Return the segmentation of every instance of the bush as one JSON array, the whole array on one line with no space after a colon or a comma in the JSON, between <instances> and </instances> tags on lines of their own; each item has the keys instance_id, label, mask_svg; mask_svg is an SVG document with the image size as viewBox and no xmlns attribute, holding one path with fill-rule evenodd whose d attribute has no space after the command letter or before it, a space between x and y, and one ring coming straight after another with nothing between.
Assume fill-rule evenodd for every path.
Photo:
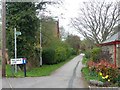
<instances>
[{"instance_id":1,"label":"bush","mask_svg":"<svg viewBox=\"0 0 120 90\"><path fill-rule=\"evenodd\" d=\"M66 57L69 58L72 54L73 56L72 52L72 49L68 47L66 47Z\"/></svg>"},{"instance_id":2,"label":"bush","mask_svg":"<svg viewBox=\"0 0 120 90\"><path fill-rule=\"evenodd\" d=\"M120 73L118 69L117 70L117 66L116 68L115 65L108 62L109 61L104 60L100 60L100 62L96 63L92 61L90 61L87 63L90 71L93 71L98 73L99 80L103 81L104 82L109 82L109 81L113 83L120 82L116 80L120 79L119 78L119 75Z\"/></svg>"},{"instance_id":3,"label":"bush","mask_svg":"<svg viewBox=\"0 0 120 90\"><path fill-rule=\"evenodd\" d=\"M114 79L115 82L117 82L119 87L120 87L120 73L117 78Z\"/></svg>"},{"instance_id":4,"label":"bush","mask_svg":"<svg viewBox=\"0 0 120 90\"><path fill-rule=\"evenodd\" d=\"M47 49L43 49L42 56L43 60L43 64L51 64L55 63L54 57L55 53L55 50L52 48L45 48Z\"/></svg>"},{"instance_id":5,"label":"bush","mask_svg":"<svg viewBox=\"0 0 120 90\"><path fill-rule=\"evenodd\" d=\"M112 57L111 56L112 54L108 51L102 51L102 49L98 47L96 48L94 48L89 50L85 52L85 57L96 62L101 61L99 60L104 59L108 61L112 62Z\"/></svg>"},{"instance_id":6,"label":"bush","mask_svg":"<svg viewBox=\"0 0 120 90\"><path fill-rule=\"evenodd\" d=\"M91 60L95 61L95 62L99 61L99 60L101 57L101 50L102 52L101 48L92 48L94 49L87 50L85 53L85 58Z\"/></svg>"},{"instance_id":7,"label":"bush","mask_svg":"<svg viewBox=\"0 0 120 90\"><path fill-rule=\"evenodd\" d=\"M65 48L63 47L57 47L55 50L55 58L54 58L56 63L58 63L65 60L67 57L67 52Z\"/></svg>"},{"instance_id":8,"label":"bush","mask_svg":"<svg viewBox=\"0 0 120 90\"><path fill-rule=\"evenodd\" d=\"M70 48L68 48L64 46L59 46L55 47L51 47L43 49L42 58L43 56L43 64L54 64L64 61L72 55L73 55L73 50Z\"/></svg>"},{"instance_id":9,"label":"bush","mask_svg":"<svg viewBox=\"0 0 120 90\"><path fill-rule=\"evenodd\" d=\"M94 61L98 61L100 58L99 57L101 53L101 48L93 48L91 51L91 59Z\"/></svg>"},{"instance_id":10,"label":"bush","mask_svg":"<svg viewBox=\"0 0 120 90\"><path fill-rule=\"evenodd\" d=\"M91 55L91 50L89 50L85 52L85 57L89 59L90 59Z\"/></svg>"}]
</instances>

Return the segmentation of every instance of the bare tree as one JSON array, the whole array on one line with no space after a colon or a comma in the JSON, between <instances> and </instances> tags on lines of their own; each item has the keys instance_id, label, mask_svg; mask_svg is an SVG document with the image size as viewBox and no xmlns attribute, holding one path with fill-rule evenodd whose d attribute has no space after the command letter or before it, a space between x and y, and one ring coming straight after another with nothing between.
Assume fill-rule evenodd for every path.
<instances>
[{"instance_id":1,"label":"bare tree","mask_svg":"<svg viewBox=\"0 0 120 90\"><path fill-rule=\"evenodd\" d=\"M116 24L117 24L119 19L118 17L120 16L120 12L118 10L118 2L104 2L106 1L100 2L91 1L89 2L83 2L83 6L80 10L79 17L76 17L71 20L72 21L72 25L85 37L88 39L92 40L96 43L100 43L104 41L109 38L109 37L113 35L114 29L113 29Z\"/></svg>"},{"instance_id":2,"label":"bare tree","mask_svg":"<svg viewBox=\"0 0 120 90\"><path fill-rule=\"evenodd\" d=\"M60 38L63 40L67 38L68 34L65 30L66 29L62 26L59 28L60 32Z\"/></svg>"}]
</instances>

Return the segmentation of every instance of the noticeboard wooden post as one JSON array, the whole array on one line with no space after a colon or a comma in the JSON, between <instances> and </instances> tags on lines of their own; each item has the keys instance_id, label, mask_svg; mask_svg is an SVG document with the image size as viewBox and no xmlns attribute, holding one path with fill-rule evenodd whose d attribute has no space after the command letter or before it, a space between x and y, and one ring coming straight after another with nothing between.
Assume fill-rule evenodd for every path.
<instances>
[{"instance_id":1,"label":"noticeboard wooden post","mask_svg":"<svg viewBox=\"0 0 120 90\"><path fill-rule=\"evenodd\" d=\"M18 58L16 59L11 59L10 63L11 63L12 66L18 64L23 64L24 70L24 75L26 78L26 58ZM12 71L13 73L13 70Z\"/></svg>"}]
</instances>

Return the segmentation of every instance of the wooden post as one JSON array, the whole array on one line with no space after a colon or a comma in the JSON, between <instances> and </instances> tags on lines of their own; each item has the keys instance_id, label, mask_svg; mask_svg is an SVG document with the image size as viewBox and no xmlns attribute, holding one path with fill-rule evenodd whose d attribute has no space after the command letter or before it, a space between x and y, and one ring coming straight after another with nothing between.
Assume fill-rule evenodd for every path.
<instances>
[{"instance_id":1,"label":"wooden post","mask_svg":"<svg viewBox=\"0 0 120 90\"><path fill-rule=\"evenodd\" d=\"M6 48L6 4L5 0L3 0L2 3L2 77L5 77L6 75L6 62L5 58L6 50L5 52Z\"/></svg>"},{"instance_id":2,"label":"wooden post","mask_svg":"<svg viewBox=\"0 0 120 90\"><path fill-rule=\"evenodd\" d=\"M26 77L26 64L23 64L24 68L24 77Z\"/></svg>"},{"instance_id":3,"label":"wooden post","mask_svg":"<svg viewBox=\"0 0 120 90\"><path fill-rule=\"evenodd\" d=\"M116 68L116 42L114 45L114 64Z\"/></svg>"}]
</instances>

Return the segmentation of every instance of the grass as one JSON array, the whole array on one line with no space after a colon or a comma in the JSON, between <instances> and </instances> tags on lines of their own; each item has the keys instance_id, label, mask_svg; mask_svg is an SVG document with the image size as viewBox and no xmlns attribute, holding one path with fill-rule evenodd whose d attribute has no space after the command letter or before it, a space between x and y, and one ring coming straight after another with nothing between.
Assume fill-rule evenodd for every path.
<instances>
[{"instance_id":1,"label":"grass","mask_svg":"<svg viewBox=\"0 0 120 90\"><path fill-rule=\"evenodd\" d=\"M86 57L83 57L82 62L82 64L86 65L88 60Z\"/></svg>"},{"instance_id":2,"label":"grass","mask_svg":"<svg viewBox=\"0 0 120 90\"><path fill-rule=\"evenodd\" d=\"M71 56L70 58L63 62L57 64L51 65L43 65L42 67L32 68L32 69L27 71L27 77L34 77L47 76L49 75L56 70L62 66L66 63L71 60L76 56L74 55L75 56ZM8 77L12 77L13 76L12 71L12 69L10 65L7 65L6 68L6 76ZM22 71L18 71L17 74L16 72L14 76L17 77L24 77L24 72Z\"/></svg>"},{"instance_id":3,"label":"grass","mask_svg":"<svg viewBox=\"0 0 120 90\"><path fill-rule=\"evenodd\" d=\"M98 80L99 79L96 72L90 72L88 67L83 67L82 70L81 70L84 76L87 81L92 80Z\"/></svg>"},{"instance_id":4,"label":"grass","mask_svg":"<svg viewBox=\"0 0 120 90\"><path fill-rule=\"evenodd\" d=\"M83 67L82 70L81 70L84 76L84 77L87 81L92 80L98 80L99 78L96 72L92 71L89 71L89 68L86 66L87 67ZM87 64L88 60L86 57L83 57L82 64L86 65Z\"/></svg>"}]
</instances>

